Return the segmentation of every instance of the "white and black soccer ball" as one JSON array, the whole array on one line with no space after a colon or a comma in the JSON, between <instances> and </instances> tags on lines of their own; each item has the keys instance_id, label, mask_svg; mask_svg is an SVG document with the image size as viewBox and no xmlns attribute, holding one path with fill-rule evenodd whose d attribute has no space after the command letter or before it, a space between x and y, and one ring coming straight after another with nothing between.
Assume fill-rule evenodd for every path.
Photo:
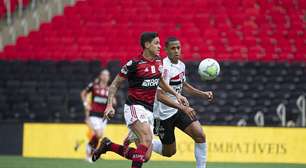
<instances>
[{"instance_id":1,"label":"white and black soccer ball","mask_svg":"<svg viewBox=\"0 0 306 168\"><path fill-rule=\"evenodd\" d=\"M220 71L220 66L218 62L214 59L210 58L207 58L203 60L200 62L198 69L198 72L202 79L207 80L212 80L216 78L219 75Z\"/></svg>"}]
</instances>

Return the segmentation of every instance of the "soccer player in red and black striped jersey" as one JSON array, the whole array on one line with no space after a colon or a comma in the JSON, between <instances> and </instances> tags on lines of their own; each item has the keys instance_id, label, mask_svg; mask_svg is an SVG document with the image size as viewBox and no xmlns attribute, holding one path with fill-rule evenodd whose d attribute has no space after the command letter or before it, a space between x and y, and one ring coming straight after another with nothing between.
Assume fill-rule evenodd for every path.
<instances>
[{"instance_id":1,"label":"soccer player in red and black striped jersey","mask_svg":"<svg viewBox=\"0 0 306 168\"><path fill-rule=\"evenodd\" d=\"M108 102L112 102L117 91L123 81L128 80L129 85L128 90L128 95L124 110L124 115L127 126L137 138L137 148L128 148L125 154L123 145L119 145L112 142L107 138L103 138L98 149L93 153L93 161L97 160L101 154L105 153L108 151L112 151L128 159L132 160L132 168L140 168L144 162L148 160L152 151L153 125L154 121L152 112L157 88L159 86L165 91L175 96L180 104L188 104L187 99L176 92L161 78L162 66L162 62L159 57L161 47L159 38L157 32L145 32L141 35L140 42L143 49L143 53L127 62L122 68L120 73L116 77L112 83L109 91ZM107 117L113 116L115 111L112 104L112 103L108 103L104 115Z\"/></svg>"},{"instance_id":2,"label":"soccer player in red and black striped jersey","mask_svg":"<svg viewBox=\"0 0 306 168\"><path fill-rule=\"evenodd\" d=\"M107 119L103 118L105 109L106 109L108 94L109 90L108 83L110 79L110 75L109 71L105 69L101 71L99 77L93 82L88 85L81 93L81 98L83 102L85 109L85 121L91 130L92 130L93 134L89 142L86 147L86 151L87 161L92 162L91 158L94 150L97 146L100 138L102 138L103 134L103 132L107 124ZM88 94L91 94L91 103L87 102L86 98ZM111 102L115 105L116 101L114 98Z\"/></svg>"}]
</instances>

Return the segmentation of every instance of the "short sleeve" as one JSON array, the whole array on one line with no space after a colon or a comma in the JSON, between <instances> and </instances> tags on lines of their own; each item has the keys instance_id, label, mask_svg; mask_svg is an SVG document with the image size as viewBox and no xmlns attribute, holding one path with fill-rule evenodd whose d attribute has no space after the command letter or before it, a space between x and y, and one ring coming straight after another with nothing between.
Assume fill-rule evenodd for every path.
<instances>
[{"instance_id":1,"label":"short sleeve","mask_svg":"<svg viewBox=\"0 0 306 168\"><path fill-rule=\"evenodd\" d=\"M183 76L182 80L184 80L181 82L186 82L186 71L185 64L182 65L184 65L183 68Z\"/></svg>"},{"instance_id":2,"label":"short sleeve","mask_svg":"<svg viewBox=\"0 0 306 168\"><path fill-rule=\"evenodd\" d=\"M93 89L93 82L91 82L91 84L90 82L86 88L85 87L86 92L91 92Z\"/></svg>"},{"instance_id":3,"label":"short sleeve","mask_svg":"<svg viewBox=\"0 0 306 168\"><path fill-rule=\"evenodd\" d=\"M163 68L162 73L162 77L167 84L171 83L170 82L170 70L165 68Z\"/></svg>"},{"instance_id":4,"label":"short sleeve","mask_svg":"<svg viewBox=\"0 0 306 168\"><path fill-rule=\"evenodd\" d=\"M165 83L169 84L170 82L170 73L169 75L170 71L167 69L165 69L164 67L161 69L160 70L162 74L161 76L162 78L165 82ZM162 90L159 85L157 89Z\"/></svg>"},{"instance_id":5,"label":"short sleeve","mask_svg":"<svg viewBox=\"0 0 306 168\"><path fill-rule=\"evenodd\" d=\"M120 73L119 71L119 76L123 77L124 78L128 78L129 74L134 71L135 67L135 62L134 64L133 60L129 60L121 69Z\"/></svg>"}]
</instances>

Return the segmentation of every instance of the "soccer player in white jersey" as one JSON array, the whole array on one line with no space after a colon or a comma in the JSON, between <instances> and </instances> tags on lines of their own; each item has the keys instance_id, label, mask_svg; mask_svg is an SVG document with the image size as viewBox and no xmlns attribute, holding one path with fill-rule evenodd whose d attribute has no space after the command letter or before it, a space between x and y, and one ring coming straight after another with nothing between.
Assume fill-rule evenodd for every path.
<instances>
[{"instance_id":1,"label":"soccer player in white jersey","mask_svg":"<svg viewBox=\"0 0 306 168\"><path fill-rule=\"evenodd\" d=\"M153 140L153 151L167 157L170 157L176 153L176 146L174 130L176 126L177 127L188 135L194 140L195 146L194 151L196 162L197 168L206 168L206 142L205 135L203 131L200 123L197 119L196 115L194 111L190 111L186 113L186 111L182 111L175 108L170 107L157 100L156 99L154 105L155 129L158 135L160 140ZM175 37L171 37L166 40L165 49L168 55L169 56L163 59L163 67L164 67L162 76L165 82L169 84L175 90L179 93L183 92L190 95L199 97L210 101L213 99L213 95L211 91L204 92L195 88L188 83L185 78L185 64L180 60L181 54L181 45L179 40ZM175 97L159 89L158 88L157 95L161 101L165 97L167 96L171 98L175 101L177 101Z\"/></svg>"}]
</instances>

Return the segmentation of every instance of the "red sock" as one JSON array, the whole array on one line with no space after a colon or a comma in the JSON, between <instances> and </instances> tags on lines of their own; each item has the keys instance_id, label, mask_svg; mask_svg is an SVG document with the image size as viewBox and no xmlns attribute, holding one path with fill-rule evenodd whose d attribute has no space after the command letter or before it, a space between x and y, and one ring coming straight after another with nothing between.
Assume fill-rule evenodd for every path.
<instances>
[{"instance_id":1,"label":"red sock","mask_svg":"<svg viewBox=\"0 0 306 168\"><path fill-rule=\"evenodd\" d=\"M97 139L99 138L95 135L94 134L89 142L89 144L92 148L96 149L96 148L98 144L99 139Z\"/></svg>"},{"instance_id":2,"label":"red sock","mask_svg":"<svg viewBox=\"0 0 306 168\"><path fill-rule=\"evenodd\" d=\"M132 157L136 150L137 149L132 148L128 148L126 152L126 155L124 155L124 146L117 144L113 143L109 146L111 147L107 150L109 150L118 154L122 156L123 157L128 158L126 159L132 160Z\"/></svg>"},{"instance_id":3,"label":"red sock","mask_svg":"<svg viewBox=\"0 0 306 168\"><path fill-rule=\"evenodd\" d=\"M139 144L137 148L133 153L132 158L132 167L130 168L141 168L143 163L144 161L145 163L145 155L148 149L149 148L142 144Z\"/></svg>"},{"instance_id":4,"label":"red sock","mask_svg":"<svg viewBox=\"0 0 306 168\"><path fill-rule=\"evenodd\" d=\"M125 155L124 154L124 148L123 146L118 144L112 143L110 146L110 148L108 150L116 153L121 156L126 158L127 159L132 160L132 168L141 168L143 163L145 160L145 155L148 149L145 145L139 144L141 145L138 145L137 149L133 148L128 148Z\"/></svg>"}]
</instances>

